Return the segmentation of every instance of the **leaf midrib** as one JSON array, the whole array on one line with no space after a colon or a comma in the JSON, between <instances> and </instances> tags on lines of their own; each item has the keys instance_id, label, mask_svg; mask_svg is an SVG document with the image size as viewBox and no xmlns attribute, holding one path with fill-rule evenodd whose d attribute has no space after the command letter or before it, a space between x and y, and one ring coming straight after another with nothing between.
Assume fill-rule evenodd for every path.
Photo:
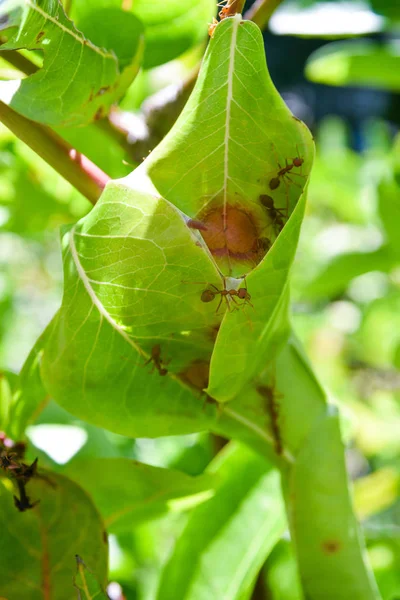
<instances>
[{"instance_id":1,"label":"leaf midrib","mask_svg":"<svg viewBox=\"0 0 400 600\"><path fill-rule=\"evenodd\" d=\"M39 14L46 20L51 22L54 25L62 30L63 32L68 34L76 40L79 44L89 46L92 50L101 56L102 58L109 59L116 61L116 58L114 54L103 50L96 46L89 40L85 38L85 45L83 38L85 36L80 37L75 32L64 25L58 20L51 16L30 0L25 0L26 5Z\"/></svg>"}]
</instances>

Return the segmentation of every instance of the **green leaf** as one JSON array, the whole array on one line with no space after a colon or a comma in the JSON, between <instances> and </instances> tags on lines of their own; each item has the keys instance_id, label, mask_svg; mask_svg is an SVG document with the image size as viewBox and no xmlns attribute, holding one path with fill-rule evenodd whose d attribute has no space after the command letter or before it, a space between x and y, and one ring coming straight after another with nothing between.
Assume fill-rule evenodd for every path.
<instances>
[{"instance_id":1,"label":"green leaf","mask_svg":"<svg viewBox=\"0 0 400 600\"><path fill-rule=\"evenodd\" d=\"M22 80L17 90L13 94L9 105L26 117L53 126L74 126L86 124L107 114L111 105L121 98L138 72L143 51L143 31L141 25L132 15L128 16L123 27L119 24L118 32L124 35L123 41L116 42L116 54L112 48L104 49L96 46L83 35L66 16L60 2L52 0L19 0L11 5L17 6L12 15L13 23L19 27L10 30L7 42L1 46L1 50L19 49L42 50L44 55L43 67L36 73ZM110 35L97 35L100 42L109 41ZM119 39L114 33L112 40ZM5 9L7 14L7 3Z\"/></svg>"},{"instance_id":2,"label":"green leaf","mask_svg":"<svg viewBox=\"0 0 400 600\"><path fill-rule=\"evenodd\" d=\"M83 2L74 2L72 6L72 17L80 29L87 35L86 27L92 19L99 20L100 28L104 26L101 22L109 8L118 9L120 13L126 17L131 13L141 20L145 29L145 50L143 62L144 68L148 69L172 60L190 48L206 39L208 25L216 11L216 4L214 0L187 0L183 3L179 0L136 0L129 2L125 2L125 10L121 9L121 0L87 0Z\"/></svg>"},{"instance_id":3,"label":"green leaf","mask_svg":"<svg viewBox=\"0 0 400 600\"><path fill-rule=\"evenodd\" d=\"M377 600L379 594L372 576L363 559L364 549L347 490L347 478L344 460L344 448L340 437L339 420L335 410L332 406L326 414L316 425L299 453L288 482L288 495L291 499L289 509L289 516L296 546L302 583L308 598L312 600L349 600ZM312 514L312 527L309 519Z\"/></svg>"},{"instance_id":4,"label":"green leaf","mask_svg":"<svg viewBox=\"0 0 400 600\"><path fill-rule=\"evenodd\" d=\"M306 598L310 600L377 600L379 596L369 566L364 559L364 549L351 501L344 458L344 448L340 433L337 409L327 404L325 395L303 354L300 344L295 339L291 341L277 359L275 407L276 421L283 448L289 447L293 455L292 461L282 471L282 484L285 492L290 529L297 557L302 584Z\"/></svg>"},{"instance_id":5,"label":"green leaf","mask_svg":"<svg viewBox=\"0 0 400 600\"><path fill-rule=\"evenodd\" d=\"M74 587L76 588L78 595L78 600L88 600L101 599L101 598L109 600L109 597L100 584L95 576L79 555L76 555L77 572L74 579Z\"/></svg>"},{"instance_id":6,"label":"green leaf","mask_svg":"<svg viewBox=\"0 0 400 600\"><path fill-rule=\"evenodd\" d=\"M180 213L166 201L144 193L134 193L121 181L108 185L100 201L92 212L64 237L65 288L62 308L54 320L42 362L42 373L49 393L67 410L83 419L122 434L139 437L181 434L205 429L215 409L200 398L201 390L193 395L185 377L189 368L206 361L212 347L212 331L218 319L212 309L198 301L198 288L185 281L197 281L203 277L218 283L215 267L191 233ZM169 374L162 378L154 367L146 364L151 357L152 349L158 344Z\"/></svg>"},{"instance_id":7,"label":"green leaf","mask_svg":"<svg viewBox=\"0 0 400 600\"><path fill-rule=\"evenodd\" d=\"M272 237L275 229L268 212L257 199L279 168L276 156L275 135L283 156L292 156L298 151L304 157L297 176L302 183L312 160L313 148L309 132L304 125L292 117L270 81L266 68L261 34L256 26L235 16L217 27L192 98L172 131L146 161L128 177L108 185L99 203L64 239L65 294L45 352L42 371L49 393L67 410L84 419L126 435L153 436L187 433L207 428L216 417L215 406L205 406L199 395L208 384L208 369L214 341L222 316L214 311L220 297L209 303L203 300L204 288L222 290L228 281L235 290L244 280L221 278L219 269L227 268L227 274L250 267L252 262L237 255L238 265L210 253L204 242L213 243L187 227L188 217L206 219L225 212L227 199L235 196L247 180L248 197L239 197L244 208L231 207L234 213L260 225L252 232L251 245L256 243L263 227ZM216 400L232 399L271 357L287 334L288 274L296 247L305 201L302 185L283 178L275 194L295 211L267 256L248 277L254 309L226 312L214 347L209 391ZM255 147L265 154L259 164L254 162L254 149L242 153L245 160L237 160L244 125L248 127ZM143 367L157 348L168 376L160 380L159 368L150 373ZM210 194L216 197L211 209L205 200ZM233 222L230 241L240 233ZM249 71L245 51L255 66ZM239 368L238 355L248 357ZM204 140L206 119L210 124ZM120 410L114 410L117 398Z\"/></svg>"},{"instance_id":8,"label":"green leaf","mask_svg":"<svg viewBox=\"0 0 400 600\"><path fill-rule=\"evenodd\" d=\"M370 252L357 252L339 255L330 261L325 267L305 288L302 293L303 297L308 298L332 298L344 292L352 279L372 271L377 271L390 272L393 267L397 264L398 260L397 256L392 250L390 246L385 245L377 250Z\"/></svg>"},{"instance_id":9,"label":"green leaf","mask_svg":"<svg viewBox=\"0 0 400 600\"><path fill-rule=\"evenodd\" d=\"M237 277L251 269L246 281L254 309L239 310L226 315L219 332L211 363L209 394L220 402L232 399L265 363L285 336L288 329L287 308L288 300L287 279L296 248L304 207L305 198L302 194L313 159L313 143L308 129L291 114L274 87L266 68L263 37L254 23L243 21L239 15L221 22L216 29L205 56L196 86L183 112L171 131L137 171L145 171L160 194L172 202L189 217L202 221L211 231L201 233L223 275ZM269 213L259 200L262 194L272 195L276 206L285 214L295 211L267 256L260 263L259 246L264 238L274 241L276 232ZM292 167L288 178L282 178L274 192L270 186L282 166L292 162L299 155L304 162L300 169ZM234 281L234 287L239 287L241 283ZM131 174L132 183L137 175Z\"/></svg>"},{"instance_id":10,"label":"green leaf","mask_svg":"<svg viewBox=\"0 0 400 600\"><path fill-rule=\"evenodd\" d=\"M107 584L107 562L108 548L103 525L99 516L90 499L77 484L64 477L49 471L40 471L39 476L27 483L27 492L31 501L40 501L33 509L20 513L14 505L11 481L0 478L0 525L1 529L0 546L1 558L0 571L0 594L11 600L26 598L30 600L62 600L76 597L73 582L76 570L75 555L79 554L87 563L103 587Z\"/></svg>"},{"instance_id":11,"label":"green leaf","mask_svg":"<svg viewBox=\"0 0 400 600\"><path fill-rule=\"evenodd\" d=\"M14 373L10 372L0 372L0 432L5 432L9 424L10 409L12 402L12 390L15 385L17 377Z\"/></svg>"},{"instance_id":12,"label":"green leaf","mask_svg":"<svg viewBox=\"0 0 400 600\"><path fill-rule=\"evenodd\" d=\"M388 243L390 244L390 248L397 257L400 255L400 242L398 233L400 224L400 206L399 202L400 186L393 180L389 181L382 181L378 187L378 192L379 212L386 234Z\"/></svg>"},{"instance_id":13,"label":"green leaf","mask_svg":"<svg viewBox=\"0 0 400 600\"><path fill-rule=\"evenodd\" d=\"M112 533L116 533L131 529L139 524L162 516L170 511L179 510L191 507L206 500L213 495L214 480L211 475L205 475L194 478L178 471L156 467L123 458L94 458L74 460L67 468L67 474L90 493L104 520L107 530Z\"/></svg>"},{"instance_id":14,"label":"green leaf","mask_svg":"<svg viewBox=\"0 0 400 600\"><path fill-rule=\"evenodd\" d=\"M273 550L267 561L264 571L267 588L270 594L270 600L304 600L299 578L297 565L293 551L293 545L287 540L281 540Z\"/></svg>"},{"instance_id":15,"label":"green leaf","mask_svg":"<svg viewBox=\"0 0 400 600\"><path fill-rule=\"evenodd\" d=\"M313 53L309 59L306 68L306 76L312 81L329 85L345 86L344 85L373 87L396 91L400 91L400 57L394 47L363 41L346 41L344 42L336 42L327 45Z\"/></svg>"},{"instance_id":16,"label":"green leaf","mask_svg":"<svg viewBox=\"0 0 400 600\"><path fill-rule=\"evenodd\" d=\"M198 600L208 598L235 600L246 597L251 590L258 572L270 552L283 533L286 524L283 504L280 493L278 473L262 459L244 446L230 443L211 464L208 471L218 474L221 480L214 497L194 510L183 533L177 542L173 553L164 570L160 584L157 599L162 600L183 599Z\"/></svg>"}]
</instances>

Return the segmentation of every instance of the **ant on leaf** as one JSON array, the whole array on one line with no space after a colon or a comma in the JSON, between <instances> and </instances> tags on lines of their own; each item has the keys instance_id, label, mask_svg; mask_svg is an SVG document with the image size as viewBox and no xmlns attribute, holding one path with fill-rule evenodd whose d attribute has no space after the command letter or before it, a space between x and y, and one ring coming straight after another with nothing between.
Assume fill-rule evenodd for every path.
<instances>
[{"instance_id":1,"label":"ant on leaf","mask_svg":"<svg viewBox=\"0 0 400 600\"><path fill-rule=\"evenodd\" d=\"M156 368L160 376L167 376L168 371L165 367L168 363L162 360L161 355L161 347L159 343L152 347L150 358L145 362L145 366L146 365L153 361L153 366L152 373L154 370Z\"/></svg>"},{"instance_id":2,"label":"ant on leaf","mask_svg":"<svg viewBox=\"0 0 400 600\"><path fill-rule=\"evenodd\" d=\"M251 296L248 291L246 281L245 282L245 287L238 290L234 289L226 289L226 281L224 277L224 288L220 291L214 284L210 284L210 287L204 290L201 295L201 301L207 303L213 301L217 295L220 295L220 300L216 310L217 314L222 302L224 298L227 305L228 311L232 312L231 311L229 300L238 305L236 308L240 307L239 306L235 298L239 298L239 299L244 301L243 304L248 304L253 308L253 304L249 301L251 300Z\"/></svg>"},{"instance_id":3,"label":"ant on leaf","mask_svg":"<svg viewBox=\"0 0 400 600\"><path fill-rule=\"evenodd\" d=\"M266 208L268 215L276 228L278 234L283 228L285 223L284 220L288 216L284 214L284 210L279 208L279 209L274 206L274 202L272 197L268 195L260 195L259 199L264 208Z\"/></svg>"}]
</instances>

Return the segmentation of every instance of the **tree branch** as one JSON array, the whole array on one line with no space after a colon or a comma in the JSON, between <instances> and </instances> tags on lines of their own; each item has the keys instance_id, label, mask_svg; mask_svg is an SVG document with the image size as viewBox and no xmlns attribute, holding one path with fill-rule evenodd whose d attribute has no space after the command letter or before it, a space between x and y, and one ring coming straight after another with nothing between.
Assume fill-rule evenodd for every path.
<instances>
[{"instance_id":1,"label":"tree branch","mask_svg":"<svg viewBox=\"0 0 400 600\"><path fill-rule=\"evenodd\" d=\"M256 0L252 7L245 13L244 17L246 20L250 20L257 24L261 29L265 28L272 14L282 1L283 0Z\"/></svg>"},{"instance_id":2,"label":"tree branch","mask_svg":"<svg viewBox=\"0 0 400 600\"><path fill-rule=\"evenodd\" d=\"M24 56L19 52L15 50L7 50L2 53L1 57L21 72L29 76L33 74L40 69L30 60Z\"/></svg>"},{"instance_id":3,"label":"tree branch","mask_svg":"<svg viewBox=\"0 0 400 600\"><path fill-rule=\"evenodd\" d=\"M49 128L27 119L0 101L0 121L20 139L30 147L61 175L88 199L92 204L96 203L103 189L110 177L86 157L77 151L69 144Z\"/></svg>"}]
</instances>

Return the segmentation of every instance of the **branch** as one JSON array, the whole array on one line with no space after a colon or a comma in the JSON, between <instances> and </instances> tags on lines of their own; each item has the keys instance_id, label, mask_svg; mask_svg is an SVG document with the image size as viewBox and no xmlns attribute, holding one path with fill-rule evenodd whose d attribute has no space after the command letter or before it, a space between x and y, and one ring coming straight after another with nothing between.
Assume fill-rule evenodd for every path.
<instances>
[{"instance_id":1,"label":"branch","mask_svg":"<svg viewBox=\"0 0 400 600\"><path fill-rule=\"evenodd\" d=\"M283 0L256 0L252 7L245 13L244 18L252 21L260 27L260 29L264 29L268 23L269 20L272 14L282 1Z\"/></svg>"},{"instance_id":2,"label":"branch","mask_svg":"<svg viewBox=\"0 0 400 600\"><path fill-rule=\"evenodd\" d=\"M96 203L102 191L110 177L98 167L49 128L27 119L0 101L0 121L40 156L61 175L88 199L92 204Z\"/></svg>"},{"instance_id":3,"label":"branch","mask_svg":"<svg viewBox=\"0 0 400 600\"><path fill-rule=\"evenodd\" d=\"M29 59L24 56L19 52L15 50L7 50L2 53L1 57L21 72L29 76L33 74L40 69Z\"/></svg>"}]
</instances>

